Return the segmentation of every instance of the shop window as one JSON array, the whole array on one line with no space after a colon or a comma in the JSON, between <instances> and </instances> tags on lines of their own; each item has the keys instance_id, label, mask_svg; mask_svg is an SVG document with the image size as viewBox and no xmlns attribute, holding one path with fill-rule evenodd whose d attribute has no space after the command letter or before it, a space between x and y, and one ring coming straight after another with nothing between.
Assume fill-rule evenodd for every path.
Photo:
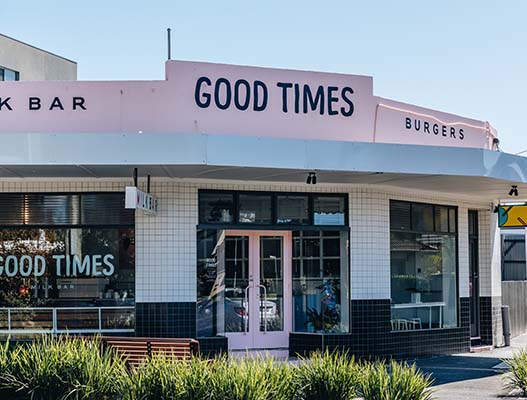
<instances>
[{"instance_id":1,"label":"shop window","mask_svg":"<svg viewBox=\"0 0 527 400\"><path fill-rule=\"evenodd\" d=\"M448 208L437 206L392 201L390 205L391 216L391 294L392 302L391 313L393 330L409 330L453 327L457 326L457 235L448 232L450 224L455 226L455 221L450 221L451 214L455 216L455 208ZM409 219L404 215L404 210L411 214L412 232L408 232L407 225L396 222ZM437 217L434 223L434 213Z\"/></svg>"},{"instance_id":2,"label":"shop window","mask_svg":"<svg viewBox=\"0 0 527 400\"><path fill-rule=\"evenodd\" d=\"M348 287L348 261L349 257L347 245L348 237L348 232L336 231L294 231L293 236L293 328L295 332L347 332L349 328Z\"/></svg>"},{"instance_id":3,"label":"shop window","mask_svg":"<svg viewBox=\"0 0 527 400\"><path fill-rule=\"evenodd\" d=\"M113 193L89 193L81 195L81 223L84 225L120 225L127 224L133 218L134 210L124 208L124 198L121 196L117 196Z\"/></svg>"},{"instance_id":4,"label":"shop window","mask_svg":"<svg viewBox=\"0 0 527 400\"><path fill-rule=\"evenodd\" d=\"M97 228L39 229L0 229L0 330L16 330L29 333L40 330L77 331L124 329L134 331L135 241L133 228ZM55 326L52 316L56 313Z\"/></svg>"},{"instance_id":5,"label":"shop window","mask_svg":"<svg viewBox=\"0 0 527 400\"><path fill-rule=\"evenodd\" d=\"M239 194L238 219L238 223L259 224L272 224L272 203L270 195L252 194L243 193L245 194Z\"/></svg>"},{"instance_id":6,"label":"shop window","mask_svg":"<svg viewBox=\"0 0 527 400\"><path fill-rule=\"evenodd\" d=\"M196 309L197 315L197 337L209 337L222 333L223 329L219 320L223 314L219 312L218 308L220 304L218 297L225 284L224 280L226 271L223 268L224 263L220 259L226 255L218 254L219 249L217 245L220 233L215 230L198 230L197 235L197 305ZM237 256L241 264L246 258L244 254L245 246L240 246L239 249L234 249L234 255L230 254L230 258ZM234 277L231 267L229 269L229 279ZM239 277L242 279L247 279L247 277ZM217 270L220 265L220 271Z\"/></svg>"},{"instance_id":7,"label":"shop window","mask_svg":"<svg viewBox=\"0 0 527 400\"><path fill-rule=\"evenodd\" d=\"M527 267L526 258L525 235L523 230L517 234L502 234L501 237L502 265L502 281L520 281L527 280Z\"/></svg>"},{"instance_id":8,"label":"shop window","mask_svg":"<svg viewBox=\"0 0 527 400\"><path fill-rule=\"evenodd\" d=\"M110 219L108 224L99 216L97 223L91 226L81 225L83 212L81 197L88 194L1 194L0 199L0 324L0 332L27 334L46 332L133 332L135 327L135 250L134 215L127 212L123 214L119 225ZM114 203L120 205L114 210L118 214L124 206L124 195L120 193L91 194L92 197L100 195L110 202L99 203L111 211Z\"/></svg>"},{"instance_id":9,"label":"shop window","mask_svg":"<svg viewBox=\"0 0 527 400\"><path fill-rule=\"evenodd\" d=\"M410 231L412 229L411 224L411 204L407 202L392 202L390 210L390 225L392 230L406 231Z\"/></svg>"},{"instance_id":10,"label":"shop window","mask_svg":"<svg viewBox=\"0 0 527 400\"><path fill-rule=\"evenodd\" d=\"M445 207L436 207L435 211L435 222L436 230L439 232L449 232L449 209Z\"/></svg>"},{"instance_id":11,"label":"shop window","mask_svg":"<svg viewBox=\"0 0 527 400\"><path fill-rule=\"evenodd\" d=\"M29 193L25 194L13 193L2 193L0 197L0 226L67 226L84 225L89 226L134 225L134 210L124 208L124 195L120 193L81 193L77 194L39 193Z\"/></svg>"},{"instance_id":12,"label":"shop window","mask_svg":"<svg viewBox=\"0 0 527 400\"><path fill-rule=\"evenodd\" d=\"M429 232L434 231L434 210L432 205L420 204L412 204L412 216L411 214L412 222L412 230L416 231Z\"/></svg>"},{"instance_id":13,"label":"shop window","mask_svg":"<svg viewBox=\"0 0 527 400\"><path fill-rule=\"evenodd\" d=\"M308 196L296 195L279 195L277 198L277 220L278 224L303 225L309 224L309 207Z\"/></svg>"},{"instance_id":14,"label":"shop window","mask_svg":"<svg viewBox=\"0 0 527 400\"><path fill-rule=\"evenodd\" d=\"M199 219L200 223L233 223L234 207L234 194L227 192L206 192L204 193L200 193L199 200Z\"/></svg>"},{"instance_id":15,"label":"shop window","mask_svg":"<svg viewBox=\"0 0 527 400\"><path fill-rule=\"evenodd\" d=\"M346 208L345 203L345 198L341 196L314 196L314 225L345 225L345 212Z\"/></svg>"},{"instance_id":16,"label":"shop window","mask_svg":"<svg viewBox=\"0 0 527 400\"><path fill-rule=\"evenodd\" d=\"M347 196L343 194L335 195L306 194L298 193L272 193L219 191L199 190L199 224L204 228L208 225L218 224L223 225L241 225L245 224L287 226L347 226Z\"/></svg>"},{"instance_id":17,"label":"shop window","mask_svg":"<svg viewBox=\"0 0 527 400\"><path fill-rule=\"evenodd\" d=\"M452 208L450 208L449 211L449 232L454 233L456 232L457 221L456 216L456 209Z\"/></svg>"}]
</instances>

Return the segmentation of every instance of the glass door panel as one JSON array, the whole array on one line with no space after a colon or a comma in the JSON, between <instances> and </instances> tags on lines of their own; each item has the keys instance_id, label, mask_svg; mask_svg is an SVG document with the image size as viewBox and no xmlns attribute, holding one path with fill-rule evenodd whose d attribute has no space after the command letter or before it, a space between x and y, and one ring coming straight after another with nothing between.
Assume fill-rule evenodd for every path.
<instances>
[{"instance_id":1,"label":"glass door panel","mask_svg":"<svg viewBox=\"0 0 527 400\"><path fill-rule=\"evenodd\" d=\"M260 241L260 332L283 331L283 296L284 292L283 288L284 284L283 273L283 256L282 254L283 240L282 236L261 236Z\"/></svg>"},{"instance_id":2,"label":"glass door panel","mask_svg":"<svg viewBox=\"0 0 527 400\"><path fill-rule=\"evenodd\" d=\"M291 297L291 232L283 231L233 231L226 231L225 242L225 267L224 314L224 331L229 340L229 349L271 349L288 347L288 336L292 326Z\"/></svg>"},{"instance_id":3,"label":"glass door panel","mask_svg":"<svg viewBox=\"0 0 527 400\"><path fill-rule=\"evenodd\" d=\"M249 236L227 236L225 242L225 280L224 303L225 332L247 332L249 329L249 283Z\"/></svg>"}]
</instances>

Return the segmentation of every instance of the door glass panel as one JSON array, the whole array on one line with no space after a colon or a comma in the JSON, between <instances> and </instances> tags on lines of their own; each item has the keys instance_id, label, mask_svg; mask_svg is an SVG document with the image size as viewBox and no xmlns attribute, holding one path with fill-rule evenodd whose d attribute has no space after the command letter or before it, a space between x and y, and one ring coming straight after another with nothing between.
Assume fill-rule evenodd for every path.
<instances>
[{"instance_id":1,"label":"door glass panel","mask_svg":"<svg viewBox=\"0 0 527 400\"><path fill-rule=\"evenodd\" d=\"M262 236L260 239L260 296L259 300L260 320L260 331L283 331L283 249L282 236Z\"/></svg>"},{"instance_id":2,"label":"door glass panel","mask_svg":"<svg viewBox=\"0 0 527 400\"><path fill-rule=\"evenodd\" d=\"M249 284L249 238L245 236L227 236L225 240L225 281L224 306L225 332L244 332L248 330L249 318L249 309L248 298L249 292L245 290Z\"/></svg>"}]
</instances>

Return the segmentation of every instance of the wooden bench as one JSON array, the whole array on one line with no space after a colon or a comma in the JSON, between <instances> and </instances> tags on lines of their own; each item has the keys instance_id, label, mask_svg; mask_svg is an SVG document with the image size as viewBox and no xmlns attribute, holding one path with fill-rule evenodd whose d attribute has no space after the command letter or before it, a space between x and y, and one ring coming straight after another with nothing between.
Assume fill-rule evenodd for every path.
<instances>
[{"instance_id":1,"label":"wooden bench","mask_svg":"<svg viewBox=\"0 0 527 400\"><path fill-rule=\"evenodd\" d=\"M115 349L118 354L122 355L130 366L136 366L145 360L157 354L162 354L170 358L185 360L189 359L193 355L199 354L199 343L196 339L174 338L155 338L133 337L111 337L107 336L101 338L103 346L109 347Z\"/></svg>"}]
</instances>

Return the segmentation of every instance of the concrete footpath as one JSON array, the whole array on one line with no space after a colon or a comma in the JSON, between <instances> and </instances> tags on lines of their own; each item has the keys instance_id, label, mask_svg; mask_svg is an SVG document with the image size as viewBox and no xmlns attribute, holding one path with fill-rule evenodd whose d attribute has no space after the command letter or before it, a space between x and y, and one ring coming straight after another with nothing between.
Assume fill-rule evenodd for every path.
<instances>
[{"instance_id":1,"label":"concrete footpath","mask_svg":"<svg viewBox=\"0 0 527 400\"><path fill-rule=\"evenodd\" d=\"M511 346L480 353L471 353L448 356L440 356L416 361L417 366L424 372L431 374L435 381L434 386L435 393L434 398L439 400L484 399L516 399L521 398L513 393L509 393L504 386L506 375L506 368L502 360L510 357L521 348L527 348L527 333L512 340Z\"/></svg>"}]
</instances>

